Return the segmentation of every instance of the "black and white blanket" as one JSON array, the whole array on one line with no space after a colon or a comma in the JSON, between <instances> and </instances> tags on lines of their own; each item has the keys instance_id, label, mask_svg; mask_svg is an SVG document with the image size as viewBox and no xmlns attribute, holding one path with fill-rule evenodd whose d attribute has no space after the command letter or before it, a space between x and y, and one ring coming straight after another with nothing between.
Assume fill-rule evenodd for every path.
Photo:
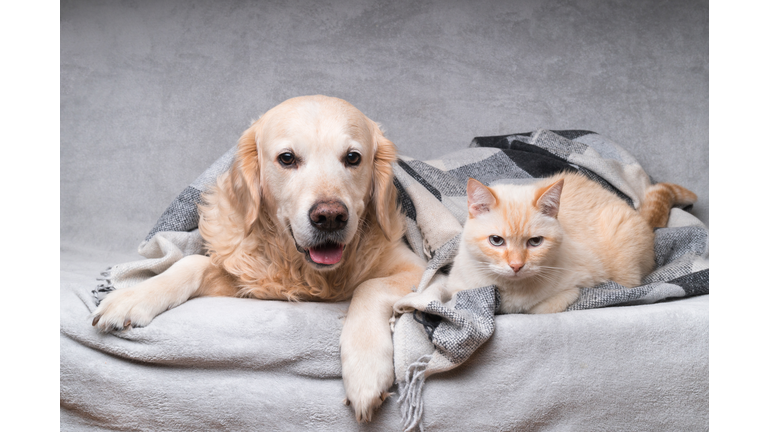
<instances>
[{"instance_id":1,"label":"black and white blanket","mask_svg":"<svg viewBox=\"0 0 768 432\"><path fill-rule=\"evenodd\" d=\"M557 131L539 130L532 133L493 137L475 138L470 147L435 160L423 161L402 157L395 166L396 182L403 210L407 217L406 240L412 249L429 263L417 291L421 291L447 272L457 249L460 233L467 214L465 188L467 179L471 177L490 185L505 182L526 182L565 170L580 171L621 197L630 205L637 207L644 192L652 181L631 155L610 140L589 131ZM421 392L426 378L432 374L449 370L461 364L493 334L497 295L493 287L479 287L461 293L448 303L431 302L415 306L418 311L402 315L394 322L395 368L405 429L412 430L420 427L422 412ZM629 288L610 282L582 290L581 296L568 310L647 303L708 293L708 230L698 219L680 209L673 209L668 227L656 230L656 270L643 281L645 285ZM113 266L104 273L102 282L93 292L97 302L109 291L132 285L162 272L185 255L205 252L197 227L197 207L202 192L227 170L234 156L234 148L218 160L174 200L139 247L139 253L147 259Z\"/></svg>"},{"instance_id":2,"label":"black and white blanket","mask_svg":"<svg viewBox=\"0 0 768 432\"><path fill-rule=\"evenodd\" d=\"M412 248L429 262L417 291L422 292L446 273L457 251L461 230L467 216L465 188L468 178L474 178L488 185L503 183L525 183L566 170L578 171L615 193L636 209L645 190L653 182L632 156L610 140L589 131L557 131L539 130L532 133L476 138L469 148L431 161L401 160L396 170L397 182L408 223L407 239ZM498 304L498 295L494 287L467 287L472 289L460 292L447 304L421 295L410 306L417 311L400 316L394 327L395 365L405 431L419 428L423 408L421 394L425 378L432 374L452 369L462 363L491 336L494 330L493 316ZM698 219L679 209L673 209L668 227L656 230L655 252L657 268L637 287L626 287L610 282L582 290L579 298L568 310L647 303L708 293L708 230Z\"/></svg>"}]
</instances>

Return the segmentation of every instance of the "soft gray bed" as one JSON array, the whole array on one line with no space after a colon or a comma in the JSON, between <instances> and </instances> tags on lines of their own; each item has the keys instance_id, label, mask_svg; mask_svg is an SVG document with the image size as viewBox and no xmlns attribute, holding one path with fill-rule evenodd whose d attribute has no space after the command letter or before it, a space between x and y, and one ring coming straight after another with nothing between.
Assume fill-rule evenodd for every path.
<instances>
[{"instance_id":1,"label":"soft gray bed","mask_svg":"<svg viewBox=\"0 0 768 432\"><path fill-rule=\"evenodd\" d=\"M350 408L344 405L338 344L346 304L293 303L225 298L199 298L159 316L150 326L115 335L97 335L86 318L90 301L91 268L111 264L111 260L95 259L69 251L72 261L62 273L61 312L61 425L63 430L319 430L398 430L401 415L393 398L384 404L371 424L359 426ZM708 295L658 304L607 308L538 316L522 315L497 316L494 336L465 363L453 371L429 377L424 392L424 430L608 430L706 430L708 418Z\"/></svg>"},{"instance_id":2,"label":"soft gray bed","mask_svg":"<svg viewBox=\"0 0 768 432\"><path fill-rule=\"evenodd\" d=\"M403 154L425 161L467 147L475 136L501 135L538 129L589 129L610 138L631 152L654 180L683 184L700 196L691 213L708 225L708 10L706 2L443 2L427 4L372 2L187 2L163 0L150 3L73 1L61 4L61 305L60 390L61 430L398 430L401 416L394 399L386 401L371 424L358 425L343 401L338 342L346 304L291 303L223 298L198 298L157 317L149 327L108 335L96 333L88 319L98 275L110 265L138 259L136 248L174 197L233 145L252 119L288 97L319 93L345 98L382 125ZM425 430L707 430L709 417L709 295L651 304L583 310L544 316L497 315L494 335L459 368L429 377L424 388L424 426Z\"/></svg>"}]
</instances>

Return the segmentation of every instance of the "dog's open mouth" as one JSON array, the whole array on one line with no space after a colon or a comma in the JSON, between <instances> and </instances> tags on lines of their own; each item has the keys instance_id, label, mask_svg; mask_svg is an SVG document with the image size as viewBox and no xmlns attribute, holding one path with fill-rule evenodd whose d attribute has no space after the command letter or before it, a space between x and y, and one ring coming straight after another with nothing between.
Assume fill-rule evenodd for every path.
<instances>
[{"instance_id":1,"label":"dog's open mouth","mask_svg":"<svg viewBox=\"0 0 768 432\"><path fill-rule=\"evenodd\" d=\"M332 241L326 241L311 247L304 248L300 246L296 240L292 229L289 224L288 229L294 240L294 243L298 252L303 253L307 261L319 266L332 266L339 263L342 259L344 249L346 245Z\"/></svg>"},{"instance_id":2,"label":"dog's open mouth","mask_svg":"<svg viewBox=\"0 0 768 432\"><path fill-rule=\"evenodd\" d=\"M338 263L341 261L344 248L344 245L333 243L327 243L308 248L307 253L309 259L314 263L322 265L333 265Z\"/></svg>"}]
</instances>

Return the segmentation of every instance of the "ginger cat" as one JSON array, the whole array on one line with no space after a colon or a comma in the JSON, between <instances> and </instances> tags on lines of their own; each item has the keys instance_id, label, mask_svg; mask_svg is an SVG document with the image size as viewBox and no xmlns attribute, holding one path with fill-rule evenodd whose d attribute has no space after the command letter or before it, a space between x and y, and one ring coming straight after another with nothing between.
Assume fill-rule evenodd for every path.
<instances>
[{"instance_id":1,"label":"ginger cat","mask_svg":"<svg viewBox=\"0 0 768 432\"><path fill-rule=\"evenodd\" d=\"M647 189L639 212L614 194L579 173L559 173L530 185L500 185L488 188L477 180L469 179L467 189L469 213L455 261L445 285L438 288L444 300L461 290L491 285L497 286L501 300L500 313L551 313L563 311L578 299L581 287L590 287L610 280L628 287L640 286L642 278L651 272L655 266L653 228L666 226L671 206L693 204L697 195L680 186L666 183L655 184Z\"/></svg>"}]
</instances>

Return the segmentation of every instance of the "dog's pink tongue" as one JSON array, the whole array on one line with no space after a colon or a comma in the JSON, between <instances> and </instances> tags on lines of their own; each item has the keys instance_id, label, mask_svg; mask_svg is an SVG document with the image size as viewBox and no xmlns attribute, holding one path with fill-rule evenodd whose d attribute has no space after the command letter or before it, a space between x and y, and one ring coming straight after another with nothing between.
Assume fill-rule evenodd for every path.
<instances>
[{"instance_id":1,"label":"dog's pink tongue","mask_svg":"<svg viewBox=\"0 0 768 432\"><path fill-rule=\"evenodd\" d=\"M343 247L342 245L325 245L309 249L310 256L313 262L320 264L331 265L338 263L342 259Z\"/></svg>"}]
</instances>

